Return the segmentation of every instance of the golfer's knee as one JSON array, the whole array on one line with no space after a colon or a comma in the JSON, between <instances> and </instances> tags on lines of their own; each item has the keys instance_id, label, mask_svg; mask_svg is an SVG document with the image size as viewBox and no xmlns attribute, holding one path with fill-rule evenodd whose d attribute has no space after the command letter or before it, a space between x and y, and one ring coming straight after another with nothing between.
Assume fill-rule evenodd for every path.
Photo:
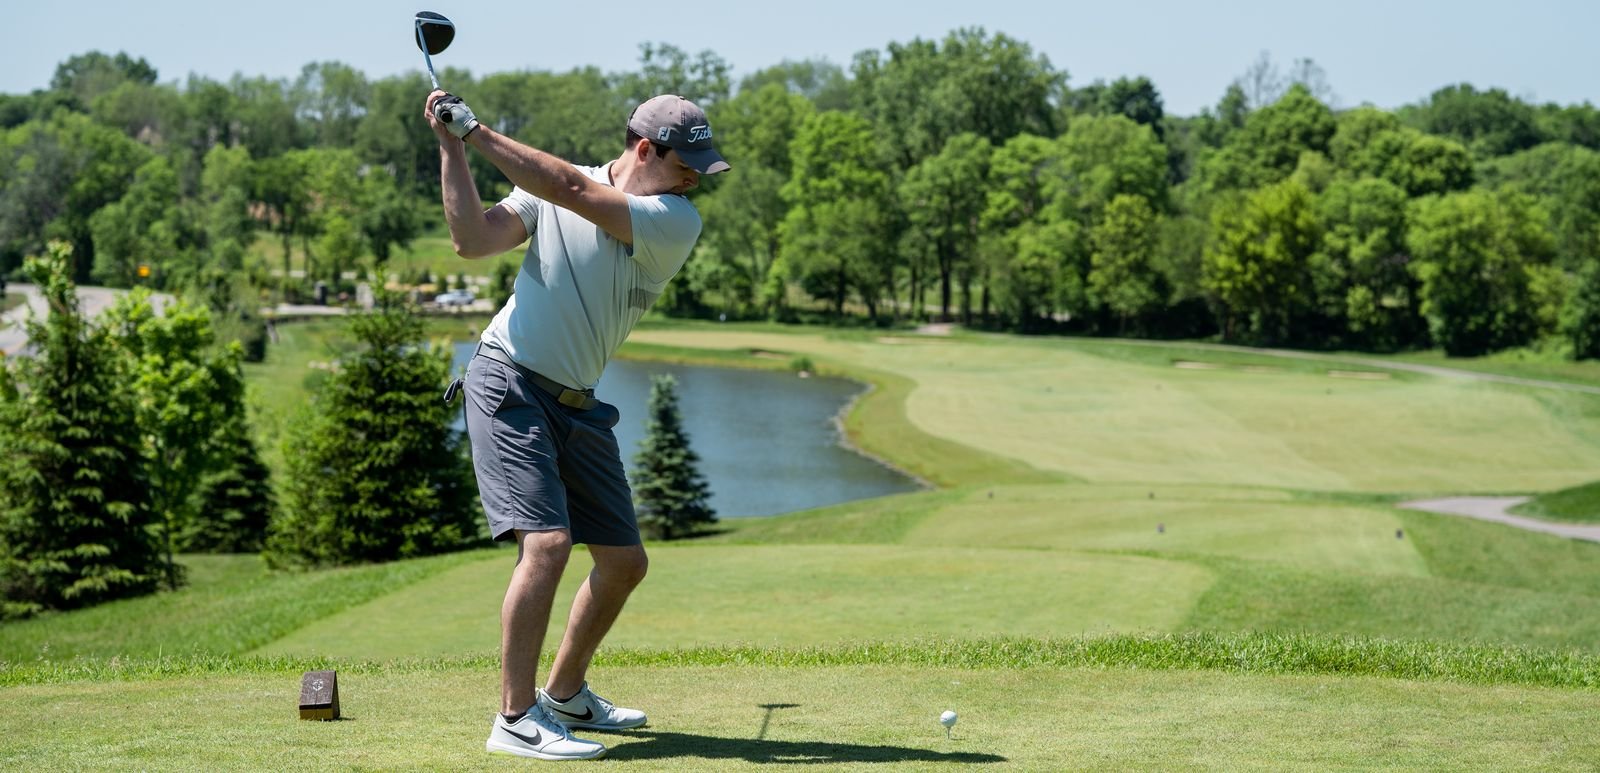
<instances>
[{"instance_id":1,"label":"golfer's knee","mask_svg":"<svg viewBox=\"0 0 1600 773\"><path fill-rule=\"evenodd\" d=\"M643 581L648 571L649 561L644 549L640 548L615 554L603 565L596 564L598 568L609 582L630 588L636 587Z\"/></svg>"},{"instance_id":2,"label":"golfer's knee","mask_svg":"<svg viewBox=\"0 0 1600 773\"><path fill-rule=\"evenodd\" d=\"M519 548L518 571L534 571L540 568L552 568L558 571L566 565L572 549L571 533L563 529L547 531L517 532Z\"/></svg>"}]
</instances>

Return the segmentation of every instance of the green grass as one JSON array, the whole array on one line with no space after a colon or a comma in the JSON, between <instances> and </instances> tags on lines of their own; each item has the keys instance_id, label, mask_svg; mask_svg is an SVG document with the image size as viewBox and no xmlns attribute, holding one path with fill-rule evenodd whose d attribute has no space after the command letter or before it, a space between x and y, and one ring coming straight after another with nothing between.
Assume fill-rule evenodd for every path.
<instances>
[{"instance_id":1,"label":"green grass","mask_svg":"<svg viewBox=\"0 0 1600 773\"><path fill-rule=\"evenodd\" d=\"M877 545L833 546L695 545L654 547L650 581L640 587L607 643L623 647L674 647L719 642L785 646L899 640L916 637L1055 636L1121 631L1172 631L1211 581L1211 572L1192 564L1135 556L963 548L913 548ZM311 624L255 651L255 655L320 655L346 660L493 651L498 644L498 611L513 557L509 554L466 565ZM555 607L565 610L591 563L578 556L569 564ZM558 641L564 620L552 620L550 639ZM773 615L775 609L804 610L803 614Z\"/></svg>"},{"instance_id":2,"label":"green grass","mask_svg":"<svg viewBox=\"0 0 1600 773\"><path fill-rule=\"evenodd\" d=\"M955 665L756 665L601 666L610 694L656 712L650 725L634 732L590 734L611 746L606 768L679 771L762 768L909 770L971 769L975 764L1026 770L1169 768L1320 769L1382 765L1398 768L1584 769L1600 754L1600 740L1584 730L1593 716L1592 692L1511 685L1483 686L1356 676L1316 676L1090 667L965 668ZM340 672L341 722L319 723L296 719L297 674L208 674L203 683L187 678L26 685L7 688L0 719L10 729L0 741L0 766L15 769L526 769L529 761L485 756L481 742L494 706L493 664L478 665ZM142 723L82 721L83 706ZM934 718L947 707L961 713L949 740Z\"/></svg>"},{"instance_id":3,"label":"green grass","mask_svg":"<svg viewBox=\"0 0 1600 773\"><path fill-rule=\"evenodd\" d=\"M605 694L653 712L650 729L607 736L613 764L652 771L810 766L921 770L992 764L1013 768L1584 768L1600 755L1600 743L1585 731L1600 684L1600 546L1393 507L1416 494L1535 493L1584 485L1600 460L1600 396L1402 372L1371 379L1337 378L1328 371L1381 369L1185 344L791 328L648 321L623 350L626 357L782 369L804 356L820 371L873 383L845 420L850 439L940 488L772 518L735 520L702 540L650 546L652 568L595 663ZM499 604L513 555L504 548L422 561L298 575L269 575L250 557L191 557L188 589L0 628L0 722L18 729L0 739L0 768L496 768L519 764L482 755L483 723L495 706ZM346 351L340 320L278 326L283 339L250 374L252 402L267 435L303 405L323 363ZM347 723L298 723L292 710L299 672L338 667ZM1564 364L1483 361L1474 368L1545 379ZM552 639L589 560L579 551L560 590ZM433 335L467 341L483 318L434 320ZM82 713L108 707L129 721L77 731ZM944 707L963 713L950 742L933 720Z\"/></svg>"},{"instance_id":4,"label":"green grass","mask_svg":"<svg viewBox=\"0 0 1600 773\"><path fill-rule=\"evenodd\" d=\"M1513 509L1514 513L1551 520L1584 523L1600 523L1600 480L1571 488L1539 495Z\"/></svg>"}]
</instances>

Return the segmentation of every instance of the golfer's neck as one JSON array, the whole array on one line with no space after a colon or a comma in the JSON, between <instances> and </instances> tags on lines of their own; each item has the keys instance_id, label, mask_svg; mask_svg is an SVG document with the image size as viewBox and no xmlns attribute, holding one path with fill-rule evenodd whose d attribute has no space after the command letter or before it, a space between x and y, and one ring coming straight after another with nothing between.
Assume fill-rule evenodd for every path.
<instances>
[{"instance_id":1,"label":"golfer's neck","mask_svg":"<svg viewBox=\"0 0 1600 773\"><path fill-rule=\"evenodd\" d=\"M623 155L611 163L609 170L612 185L617 189L635 195L641 195L640 191L634 190L631 186L635 186L638 179L636 161L627 154Z\"/></svg>"}]
</instances>

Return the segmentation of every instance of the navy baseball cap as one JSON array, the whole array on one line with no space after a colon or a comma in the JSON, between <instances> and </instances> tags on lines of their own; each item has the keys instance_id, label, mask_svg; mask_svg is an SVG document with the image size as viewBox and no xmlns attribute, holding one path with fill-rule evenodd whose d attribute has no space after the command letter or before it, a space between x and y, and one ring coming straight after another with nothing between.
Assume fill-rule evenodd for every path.
<instances>
[{"instance_id":1,"label":"navy baseball cap","mask_svg":"<svg viewBox=\"0 0 1600 773\"><path fill-rule=\"evenodd\" d=\"M659 95L639 105L630 117L628 126L633 132L650 141L676 150L685 163L701 174L716 174L732 168L713 146L713 134L705 112L691 101L676 95Z\"/></svg>"}]
</instances>

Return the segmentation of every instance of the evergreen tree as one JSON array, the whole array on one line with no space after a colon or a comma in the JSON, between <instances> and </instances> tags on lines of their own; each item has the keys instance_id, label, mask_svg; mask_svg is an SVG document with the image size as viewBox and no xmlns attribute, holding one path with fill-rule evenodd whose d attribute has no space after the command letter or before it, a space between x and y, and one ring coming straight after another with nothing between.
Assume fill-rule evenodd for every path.
<instances>
[{"instance_id":1,"label":"evergreen tree","mask_svg":"<svg viewBox=\"0 0 1600 773\"><path fill-rule=\"evenodd\" d=\"M43 609L76 607L151 592L168 569L160 556L147 471L143 459L134 390L128 388L129 370L105 328L90 325L80 310L71 276L70 246L52 242L47 258L27 260L25 268L50 302L47 321L27 324L34 356L11 359L0 371L0 617L23 616Z\"/></svg>"},{"instance_id":2,"label":"evergreen tree","mask_svg":"<svg viewBox=\"0 0 1600 773\"><path fill-rule=\"evenodd\" d=\"M717 522L716 515L709 503L710 486L698 470L699 456L692 450L679 413L675 378L670 375L653 376L645 436L634 459L633 489L638 522L647 535L661 539L673 539L691 534L701 526Z\"/></svg>"},{"instance_id":3,"label":"evergreen tree","mask_svg":"<svg viewBox=\"0 0 1600 773\"><path fill-rule=\"evenodd\" d=\"M449 377L449 350L422 346L422 323L397 295L379 291L374 312L353 319L353 333L363 348L339 363L338 370L323 383L307 415L295 423L284 443L288 469L282 506L270 529L267 559L275 565L330 565L393 560L461 549L479 542L474 494L464 435L450 428L452 409L439 398Z\"/></svg>"},{"instance_id":4,"label":"evergreen tree","mask_svg":"<svg viewBox=\"0 0 1600 773\"><path fill-rule=\"evenodd\" d=\"M262 461L250 430L245 412L241 410L219 425L209 441L218 464L215 469L201 478L196 486L192 511L197 515L179 526L174 535L174 548L181 552L243 553L261 551L275 506L269 470Z\"/></svg>"}]
</instances>

